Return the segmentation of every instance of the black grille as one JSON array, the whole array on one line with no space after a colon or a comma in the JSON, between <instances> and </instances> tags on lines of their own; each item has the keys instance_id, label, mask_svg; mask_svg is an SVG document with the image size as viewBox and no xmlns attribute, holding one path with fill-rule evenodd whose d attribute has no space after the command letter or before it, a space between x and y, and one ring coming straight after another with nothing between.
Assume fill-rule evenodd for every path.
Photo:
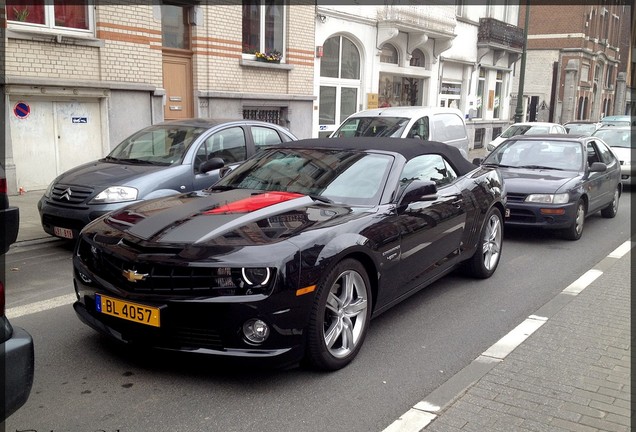
<instances>
[{"instance_id":1,"label":"black grille","mask_svg":"<svg viewBox=\"0 0 636 432\"><path fill-rule=\"evenodd\" d=\"M526 198L528 195L527 194L519 193L512 193L508 192L507 194L507 198L508 202L524 202Z\"/></svg>"},{"instance_id":2,"label":"black grille","mask_svg":"<svg viewBox=\"0 0 636 432\"><path fill-rule=\"evenodd\" d=\"M165 295L206 296L235 295L238 290L232 279L232 275L229 268L223 267L193 267L182 261L175 263L173 254L155 255L152 262L147 260L140 260L138 254L131 254L127 258L102 249L93 247L83 239L80 242L78 252L81 260L91 272L115 286L131 293Z\"/></svg>"},{"instance_id":3,"label":"black grille","mask_svg":"<svg viewBox=\"0 0 636 432\"><path fill-rule=\"evenodd\" d=\"M510 216L505 220L512 222L536 223L536 215L532 211L521 209L516 209L510 208Z\"/></svg>"},{"instance_id":4,"label":"black grille","mask_svg":"<svg viewBox=\"0 0 636 432\"><path fill-rule=\"evenodd\" d=\"M86 199L93 193L93 189L85 187L71 186L58 184L53 187L51 194L51 199L54 203L76 206L85 203Z\"/></svg>"}]
</instances>

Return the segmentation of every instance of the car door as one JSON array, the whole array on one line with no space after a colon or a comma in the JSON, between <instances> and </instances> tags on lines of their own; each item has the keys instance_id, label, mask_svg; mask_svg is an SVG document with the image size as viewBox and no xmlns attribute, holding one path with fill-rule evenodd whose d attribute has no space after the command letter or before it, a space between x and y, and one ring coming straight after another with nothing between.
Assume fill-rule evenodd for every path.
<instances>
[{"instance_id":1,"label":"car door","mask_svg":"<svg viewBox=\"0 0 636 432\"><path fill-rule=\"evenodd\" d=\"M219 179L218 170L213 170L206 173L200 173L200 167L201 163L212 158L217 157L223 159L226 165L239 163L245 160L247 156L247 142L245 130L239 126L232 126L215 132L205 139L199 147L196 152L193 164L194 180L194 190L197 190L209 187Z\"/></svg>"},{"instance_id":2,"label":"car door","mask_svg":"<svg viewBox=\"0 0 636 432\"><path fill-rule=\"evenodd\" d=\"M599 200L599 208L603 208L613 200L614 192L620 181L620 163L611 150L602 142L594 139L593 143L599 155L600 161L606 164L607 168L605 172L601 173L603 180L601 184L602 194Z\"/></svg>"},{"instance_id":3,"label":"car door","mask_svg":"<svg viewBox=\"0 0 636 432\"><path fill-rule=\"evenodd\" d=\"M398 215L397 219L400 230L400 266L403 270L400 295L418 287L456 262L466 220L466 215L462 208L463 196L456 184L458 176L441 155L430 154L416 157L406 164L400 181L405 184L414 179L436 182L437 194L421 201L411 204Z\"/></svg>"},{"instance_id":4,"label":"car door","mask_svg":"<svg viewBox=\"0 0 636 432\"><path fill-rule=\"evenodd\" d=\"M605 201L609 190L608 189L607 181L608 175L607 170L603 172L588 172L588 175L585 181L585 187L588 197L588 214L597 211ZM594 140L589 140L586 145L588 169L594 162L603 162L598 146L598 142Z\"/></svg>"}]
</instances>

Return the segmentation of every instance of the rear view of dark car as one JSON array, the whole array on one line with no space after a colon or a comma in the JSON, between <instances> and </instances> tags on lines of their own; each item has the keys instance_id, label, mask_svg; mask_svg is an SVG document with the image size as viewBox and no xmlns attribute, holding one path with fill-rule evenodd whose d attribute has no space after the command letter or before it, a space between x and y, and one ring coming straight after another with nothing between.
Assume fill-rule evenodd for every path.
<instances>
[{"instance_id":1,"label":"rear view of dark car","mask_svg":"<svg viewBox=\"0 0 636 432\"><path fill-rule=\"evenodd\" d=\"M2 250L1 258L0 301L0 368L4 371L2 390L2 402L0 406L0 423L23 405L28 398L32 386L34 370L34 352L32 336L24 330L11 325L5 315L5 270L4 255L9 249L10 245L16 241L19 227L19 209L15 207L10 207L7 192L7 187L4 169L0 167L0 224L3 228L0 246Z\"/></svg>"}]
</instances>

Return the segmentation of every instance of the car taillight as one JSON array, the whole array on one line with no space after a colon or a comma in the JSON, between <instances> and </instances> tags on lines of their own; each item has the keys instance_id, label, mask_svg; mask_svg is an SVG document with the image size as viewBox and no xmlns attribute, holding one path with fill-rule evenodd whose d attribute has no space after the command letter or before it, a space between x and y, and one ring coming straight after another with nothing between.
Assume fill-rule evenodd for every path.
<instances>
[{"instance_id":1,"label":"car taillight","mask_svg":"<svg viewBox=\"0 0 636 432\"><path fill-rule=\"evenodd\" d=\"M0 316L4 316L5 312L5 294L4 285L0 280Z\"/></svg>"},{"instance_id":2,"label":"car taillight","mask_svg":"<svg viewBox=\"0 0 636 432\"><path fill-rule=\"evenodd\" d=\"M0 178L0 194L7 194L8 191L7 186L7 182L5 178Z\"/></svg>"}]
</instances>

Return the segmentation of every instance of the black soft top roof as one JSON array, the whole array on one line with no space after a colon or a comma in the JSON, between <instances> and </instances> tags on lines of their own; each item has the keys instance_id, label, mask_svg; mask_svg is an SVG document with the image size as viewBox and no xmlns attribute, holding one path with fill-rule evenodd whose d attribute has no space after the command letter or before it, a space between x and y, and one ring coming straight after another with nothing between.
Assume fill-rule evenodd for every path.
<instances>
[{"instance_id":1,"label":"black soft top roof","mask_svg":"<svg viewBox=\"0 0 636 432\"><path fill-rule=\"evenodd\" d=\"M423 154L440 154L448 160L459 175L463 175L478 167L465 159L457 148L440 142L432 141L425 141L415 138L362 137L347 138L324 138L306 139L284 143L282 146L291 148L298 147L302 147L336 149L345 149L359 151L371 151L375 150L398 153L402 155L408 160Z\"/></svg>"}]
</instances>

